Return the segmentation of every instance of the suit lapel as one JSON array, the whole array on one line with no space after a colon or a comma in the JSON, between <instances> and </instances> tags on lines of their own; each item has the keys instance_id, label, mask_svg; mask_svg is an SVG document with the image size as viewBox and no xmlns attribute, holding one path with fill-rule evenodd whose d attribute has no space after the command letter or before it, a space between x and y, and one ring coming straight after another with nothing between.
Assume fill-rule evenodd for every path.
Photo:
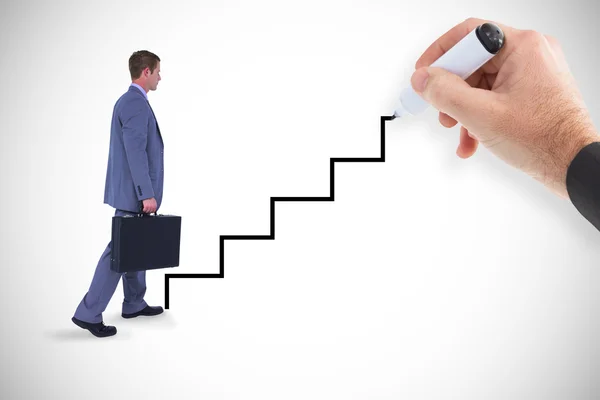
<instances>
[{"instance_id":1,"label":"suit lapel","mask_svg":"<svg viewBox=\"0 0 600 400\"><path fill-rule=\"evenodd\" d=\"M158 124L157 119L154 113L152 108L148 101L148 104L152 113L152 114L154 117L157 129L158 134L160 139L164 146L164 144L162 136L159 125Z\"/></svg>"},{"instance_id":2,"label":"suit lapel","mask_svg":"<svg viewBox=\"0 0 600 400\"><path fill-rule=\"evenodd\" d=\"M141 93L139 89L133 86L130 86L129 89L130 91L134 91L135 92L139 95L143 97L146 101L150 109L155 120L156 125L160 140L163 142L162 134L161 134L159 126L157 120L156 115L155 115L151 106L147 98Z\"/></svg>"}]
</instances>

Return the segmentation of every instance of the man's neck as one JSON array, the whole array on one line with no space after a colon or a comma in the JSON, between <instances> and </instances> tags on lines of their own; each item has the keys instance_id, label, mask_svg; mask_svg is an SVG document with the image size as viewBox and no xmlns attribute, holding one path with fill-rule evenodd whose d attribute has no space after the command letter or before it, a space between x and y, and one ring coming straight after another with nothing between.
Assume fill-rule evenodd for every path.
<instances>
[{"instance_id":1,"label":"man's neck","mask_svg":"<svg viewBox=\"0 0 600 400\"><path fill-rule=\"evenodd\" d=\"M132 84L136 84L140 86L146 93L148 93L148 89L146 87L142 82L138 81L132 81Z\"/></svg>"}]
</instances>

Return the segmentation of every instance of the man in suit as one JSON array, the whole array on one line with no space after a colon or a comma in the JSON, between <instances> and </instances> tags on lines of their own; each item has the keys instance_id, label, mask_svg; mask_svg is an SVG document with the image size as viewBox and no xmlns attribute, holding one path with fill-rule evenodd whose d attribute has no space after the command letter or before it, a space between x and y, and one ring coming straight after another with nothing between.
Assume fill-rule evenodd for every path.
<instances>
[{"instance_id":1,"label":"man in suit","mask_svg":"<svg viewBox=\"0 0 600 400\"><path fill-rule=\"evenodd\" d=\"M105 187L104 203L115 208L115 215L120 216L138 214L141 208L144 213L152 213L157 211L161 204L163 193L164 166L163 143L159 128L153 111L148 101L147 92L156 90L160 77L160 58L149 51L137 51L132 54L129 60L129 68L132 82L127 91L117 101L113 110L107 171ZM162 306L152 307L145 302L144 297L146 290L145 271L130 273L118 273L110 270L111 241L99 259L89 290L78 305L72 320L78 326L89 331L98 338L116 335L116 327L104 325L102 314L115 291L120 279L122 279L124 294L122 306L122 317L129 318L158 315L163 312Z\"/></svg>"}]
</instances>

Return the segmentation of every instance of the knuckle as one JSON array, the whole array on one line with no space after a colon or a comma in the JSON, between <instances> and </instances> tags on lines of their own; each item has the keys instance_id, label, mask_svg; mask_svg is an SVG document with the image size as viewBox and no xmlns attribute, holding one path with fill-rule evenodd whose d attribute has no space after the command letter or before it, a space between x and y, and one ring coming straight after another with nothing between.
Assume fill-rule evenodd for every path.
<instances>
[{"instance_id":1,"label":"knuckle","mask_svg":"<svg viewBox=\"0 0 600 400\"><path fill-rule=\"evenodd\" d=\"M480 20L477 18L471 17L469 17L464 20L464 23L468 25L472 25L478 23Z\"/></svg>"},{"instance_id":2,"label":"knuckle","mask_svg":"<svg viewBox=\"0 0 600 400\"><path fill-rule=\"evenodd\" d=\"M558 45L559 43L558 39L551 35L546 34L544 36L548 42L554 45Z\"/></svg>"},{"instance_id":3,"label":"knuckle","mask_svg":"<svg viewBox=\"0 0 600 400\"><path fill-rule=\"evenodd\" d=\"M521 33L522 39L521 37L522 41L531 44L541 44L545 40L543 35L539 32L534 30L525 30Z\"/></svg>"},{"instance_id":4,"label":"knuckle","mask_svg":"<svg viewBox=\"0 0 600 400\"><path fill-rule=\"evenodd\" d=\"M545 38L551 47L556 50L561 50L562 48L562 47L558 39L553 36L549 35L545 35Z\"/></svg>"},{"instance_id":5,"label":"knuckle","mask_svg":"<svg viewBox=\"0 0 600 400\"><path fill-rule=\"evenodd\" d=\"M427 85L426 94L427 98L431 100L432 101L436 101L442 97L444 91L443 86L443 85L438 79L434 77L430 77Z\"/></svg>"}]
</instances>

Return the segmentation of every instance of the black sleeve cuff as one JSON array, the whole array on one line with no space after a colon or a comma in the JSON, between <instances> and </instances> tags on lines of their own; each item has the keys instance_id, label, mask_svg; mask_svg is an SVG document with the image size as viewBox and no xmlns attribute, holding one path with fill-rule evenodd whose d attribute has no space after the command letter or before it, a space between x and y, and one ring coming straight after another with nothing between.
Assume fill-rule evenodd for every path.
<instances>
[{"instance_id":1,"label":"black sleeve cuff","mask_svg":"<svg viewBox=\"0 0 600 400\"><path fill-rule=\"evenodd\" d=\"M575 157L567 170L566 187L568 194L572 203L581 214L585 218L600 231L600 142L594 142L584 147Z\"/></svg>"}]
</instances>

